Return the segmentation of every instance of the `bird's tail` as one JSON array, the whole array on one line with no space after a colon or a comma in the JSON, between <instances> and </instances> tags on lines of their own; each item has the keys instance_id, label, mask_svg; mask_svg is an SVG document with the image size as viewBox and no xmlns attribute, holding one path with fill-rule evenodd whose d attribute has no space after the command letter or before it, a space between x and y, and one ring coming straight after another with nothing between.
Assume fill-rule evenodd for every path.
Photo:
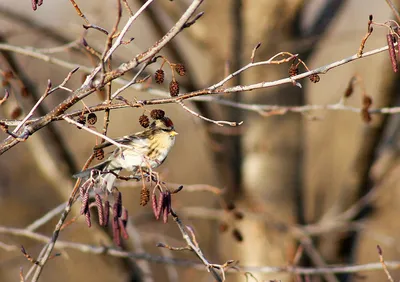
<instances>
[{"instance_id":1,"label":"bird's tail","mask_svg":"<svg viewBox=\"0 0 400 282\"><path fill-rule=\"evenodd\" d=\"M105 171L104 170L115 172L113 173L107 173L102 175L100 179L104 183L105 183L107 190L111 192L117 175L120 173L121 169L120 167L116 167L111 160L107 160L107 161L101 163L95 166L82 171L73 175L74 178L84 178L82 179L88 178L93 170Z\"/></svg>"},{"instance_id":2,"label":"bird's tail","mask_svg":"<svg viewBox=\"0 0 400 282\"><path fill-rule=\"evenodd\" d=\"M107 167L107 165L111 162L108 160L106 161L101 163L96 165L97 166L92 167L77 173L72 176L74 178L88 178L93 170L97 170L101 171Z\"/></svg>"}]
</instances>

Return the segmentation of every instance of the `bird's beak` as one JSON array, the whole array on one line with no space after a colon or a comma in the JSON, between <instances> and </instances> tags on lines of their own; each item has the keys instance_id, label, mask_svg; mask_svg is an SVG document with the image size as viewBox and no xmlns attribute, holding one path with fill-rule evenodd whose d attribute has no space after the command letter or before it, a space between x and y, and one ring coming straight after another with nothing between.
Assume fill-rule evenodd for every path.
<instances>
[{"instance_id":1,"label":"bird's beak","mask_svg":"<svg viewBox=\"0 0 400 282\"><path fill-rule=\"evenodd\" d=\"M170 133L171 136L175 136L179 134L175 131L173 129Z\"/></svg>"}]
</instances>

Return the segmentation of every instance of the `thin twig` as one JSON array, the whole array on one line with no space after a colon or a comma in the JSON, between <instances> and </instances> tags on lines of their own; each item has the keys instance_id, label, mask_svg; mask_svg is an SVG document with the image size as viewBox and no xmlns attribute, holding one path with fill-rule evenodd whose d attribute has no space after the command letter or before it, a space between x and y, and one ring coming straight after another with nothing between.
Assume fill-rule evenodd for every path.
<instances>
[{"instance_id":1,"label":"thin twig","mask_svg":"<svg viewBox=\"0 0 400 282\"><path fill-rule=\"evenodd\" d=\"M182 235L188 246L196 255L206 267L207 269L213 276L217 281L222 282L223 278L217 273L212 264L208 262L208 261L203 254L196 241L195 241L191 238L187 232L185 227L175 212L171 210L171 214L179 229Z\"/></svg>"},{"instance_id":2,"label":"thin twig","mask_svg":"<svg viewBox=\"0 0 400 282\"><path fill-rule=\"evenodd\" d=\"M124 148L131 149L131 147L127 145L121 144L106 136L90 128L89 128L66 116L63 116L63 119L69 123L72 124L76 125L76 126L89 132L90 133L102 138L114 145L120 148Z\"/></svg>"},{"instance_id":3,"label":"thin twig","mask_svg":"<svg viewBox=\"0 0 400 282\"><path fill-rule=\"evenodd\" d=\"M399 13L397 8L396 8L391 0L386 0L387 3L391 9L395 16L398 22L400 23L400 13Z\"/></svg>"},{"instance_id":4,"label":"thin twig","mask_svg":"<svg viewBox=\"0 0 400 282\"><path fill-rule=\"evenodd\" d=\"M394 281L390 273L387 268L387 266L384 260L383 256L383 252L380 246L378 244L377 246L380 262L382 265L382 267L390 282L394 282Z\"/></svg>"},{"instance_id":5,"label":"thin twig","mask_svg":"<svg viewBox=\"0 0 400 282\"><path fill-rule=\"evenodd\" d=\"M43 94L37 102L32 108L30 111L17 127L16 127L13 132L15 135L18 131L33 114L34 112L41 103L49 94L49 92L51 88L51 82L52 81L48 80L47 87L44 94Z\"/></svg>"},{"instance_id":6,"label":"thin twig","mask_svg":"<svg viewBox=\"0 0 400 282\"><path fill-rule=\"evenodd\" d=\"M25 229L30 231L34 231L51 220L53 218L59 214L65 209L66 203L62 203L53 209L48 212L44 215L26 227Z\"/></svg>"},{"instance_id":7,"label":"thin twig","mask_svg":"<svg viewBox=\"0 0 400 282\"><path fill-rule=\"evenodd\" d=\"M114 52L121 44L123 38L129 29L130 27L137 18L154 0L148 0L134 15L130 17L114 43L112 46L105 55L103 60L101 61L105 62L109 59ZM93 79L98 73L101 69L102 68L102 64L100 64L96 69L92 71L92 72L86 79L83 85L82 84L82 88L84 88L88 87Z\"/></svg>"},{"instance_id":8,"label":"thin twig","mask_svg":"<svg viewBox=\"0 0 400 282\"><path fill-rule=\"evenodd\" d=\"M53 232L52 238L48 242L44 248L43 248L41 253L42 255L38 257L39 264L36 270L32 279L32 282L36 282L39 278L43 269L43 268L50 257L51 253L54 248L58 238L59 234L64 223L71 210L73 204L81 182L80 178L76 182L74 187L71 193L66 206ZM88 159L82 169L86 169L94 158L94 153Z\"/></svg>"},{"instance_id":9,"label":"thin twig","mask_svg":"<svg viewBox=\"0 0 400 282\"><path fill-rule=\"evenodd\" d=\"M0 105L2 105L6 100L7 102L7 100L9 97L9 93L8 89L5 88L5 93L4 97L0 99Z\"/></svg>"},{"instance_id":10,"label":"thin twig","mask_svg":"<svg viewBox=\"0 0 400 282\"><path fill-rule=\"evenodd\" d=\"M118 248L102 246L97 246L81 243L58 240L57 243L57 249L73 249L84 253L88 253L98 255L107 255L122 258L131 258L139 260L145 260L156 263L171 264L178 266L190 267L199 270L205 270L203 263L198 262L191 260L178 259L163 257L146 253L136 253L124 251ZM381 271L383 268L381 262L377 263L370 263L357 265L339 266L330 266L322 268L290 266L262 266L258 267L250 266L237 266L242 271L268 274L273 273L290 273L308 275L318 275L328 273L356 273L366 271ZM48 242L51 238L47 236L43 235L23 229L0 226L0 233L29 238L36 241L43 242ZM388 269L400 269L400 261L386 261L385 263Z\"/></svg>"},{"instance_id":11,"label":"thin twig","mask_svg":"<svg viewBox=\"0 0 400 282\"><path fill-rule=\"evenodd\" d=\"M213 123L219 126L229 125L234 127L243 124L243 121L238 122L222 121L218 121L207 118L197 113L190 109L186 106L184 104L182 101L177 101L178 104L185 110L195 116L206 121Z\"/></svg>"}]
</instances>

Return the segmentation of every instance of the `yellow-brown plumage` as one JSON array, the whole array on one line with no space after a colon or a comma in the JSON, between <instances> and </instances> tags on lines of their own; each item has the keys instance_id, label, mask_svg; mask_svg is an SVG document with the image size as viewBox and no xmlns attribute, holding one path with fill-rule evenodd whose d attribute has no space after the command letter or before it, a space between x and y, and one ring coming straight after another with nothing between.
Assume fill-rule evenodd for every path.
<instances>
[{"instance_id":1,"label":"yellow-brown plumage","mask_svg":"<svg viewBox=\"0 0 400 282\"><path fill-rule=\"evenodd\" d=\"M178 133L174 129L172 121L167 117L163 117L163 118L155 120L148 129L131 135L113 140L121 144L130 146L131 148L122 147L115 149L109 158L105 161L93 167L74 175L77 179L79 177L81 178L88 177L93 170L100 170L104 172L101 177L106 184L107 189L111 192L116 177L114 174L105 172L112 171L117 175L123 169L130 171L134 175L137 173L140 167L152 169L157 167L163 163L167 156L175 141L175 137ZM95 150L101 149L113 145L109 142L105 142L95 147Z\"/></svg>"}]
</instances>

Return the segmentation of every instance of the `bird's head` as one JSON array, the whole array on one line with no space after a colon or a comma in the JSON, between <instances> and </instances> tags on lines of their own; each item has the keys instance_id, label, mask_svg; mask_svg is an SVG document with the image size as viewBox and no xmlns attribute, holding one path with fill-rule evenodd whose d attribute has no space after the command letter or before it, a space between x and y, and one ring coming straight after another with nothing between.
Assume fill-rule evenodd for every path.
<instances>
[{"instance_id":1,"label":"bird's head","mask_svg":"<svg viewBox=\"0 0 400 282\"><path fill-rule=\"evenodd\" d=\"M173 137L174 136L178 135L178 134L174 129L174 125L171 119L165 116L161 118L153 121L152 125L151 123L151 128L156 130L160 130L168 134Z\"/></svg>"}]
</instances>

